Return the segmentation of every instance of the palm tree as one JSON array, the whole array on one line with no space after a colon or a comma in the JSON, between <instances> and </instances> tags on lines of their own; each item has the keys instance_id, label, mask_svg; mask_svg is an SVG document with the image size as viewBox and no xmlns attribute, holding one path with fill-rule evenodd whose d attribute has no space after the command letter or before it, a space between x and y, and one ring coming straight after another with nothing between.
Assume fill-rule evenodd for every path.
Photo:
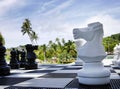
<instances>
[{"instance_id":1,"label":"palm tree","mask_svg":"<svg viewBox=\"0 0 120 89\"><path fill-rule=\"evenodd\" d=\"M69 56L73 57L76 56L76 52L74 42L73 42L70 40L69 39L67 43L65 43L65 49L67 53L66 54L66 61L68 57Z\"/></svg>"},{"instance_id":2,"label":"palm tree","mask_svg":"<svg viewBox=\"0 0 120 89\"><path fill-rule=\"evenodd\" d=\"M23 34L24 35L27 33L30 39L30 40L32 44L34 40L37 41L38 39L38 37L36 33L32 30L31 23L29 19L25 19L25 21L23 23L22 28L21 26L22 30L21 31Z\"/></svg>"},{"instance_id":3,"label":"palm tree","mask_svg":"<svg viewBox=\"0 0 120 89\"><path fill-rule=\"evenodd\" d=\"M37 44L38 36L35 32L33 32L32 36L32 40L31 38L32 42L35 40Z\"/></svg>"},{"instance_id":4,"label":"palm tree","mask_svg":"<svg viewBox=\"0 0 120 89\"><path fill-rule=\"evenodd\" d=\"M54 40L58 43L60 41L59 38L57 38Z\"/></svg>"},{"instance_id":5,"label":"palm tree","mask_svg":"<svg viewBox=\"0 0 120 89\"><path fill-rule=\"evenodd\" d=\"M69 49L68 47L70 53L72 51L76 52L75 47L75 43L73 41L69 40L68 39L68 43L69 47L68 45Z\"/></svg>"},{"instance_id":6,"label":"palm tree","mask_svg":"<svg viewBox=\"0 0 120 89\"><path fill-rule=\"evenodd\" d=\"M42 46L43 49L42 49L44 53L44 61L46 61L46 55L47 47L44 43Z\"/></svg>"},{"instance_id":7,"label":"palm tree","mask_svg":"<svg viewBox=\"0 0 120 89\"><path fill-rule=\"evenodd\" d=\"M54 42L51 46L54 51L54 56L57 57L57 46Z\"/></svg>"},{"instance_id":8,"label":"palm tree","mask_svg":"<svg viewBox=\"0 0 120 89\"><path fill-rule=\"evenodd\" d=\"M63 45L65 45L65 39L63 37L62 40Z\"/></svg>"},{"instance_id":9,"label":"palm tree","mask_svg":"<svg viewBox=\"0 0 120 89\"><path fill-rule=\"evenodd\" d=\"M53 43L51 39L48 44L48 48L49 46L50 48Z\"/></svg>"},{"instance_id":10,"label":"palm tree","mask_svg":"<svg viewBox=\"0 0 120 89\"><path fill-rule=\"evenodd\" d=\"M63 50L62 49L62 45L59 38L56 38L57 46L59 51Z\"/></svg>"}]
</instances>

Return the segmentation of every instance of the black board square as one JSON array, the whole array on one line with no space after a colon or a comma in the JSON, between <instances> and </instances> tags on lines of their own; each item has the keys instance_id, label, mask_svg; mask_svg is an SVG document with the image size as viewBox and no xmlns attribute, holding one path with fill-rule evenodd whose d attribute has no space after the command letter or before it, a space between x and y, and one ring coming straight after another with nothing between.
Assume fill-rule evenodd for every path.
<instances>
[{"instance_id":1,"label":"black board square","mask_svg":"<svg viewBox=\"0 0 120 89\"><path fill-rule=\"evenodd\" d=\"M111 65L104 65L104 67L111 67Z\"/></svg>"},{"instance_id":2,"label":"black board square","mask_svg":"<svg viewBox=\"0 0 120 89\"><path fill-rule=\"evenodd\" d=\"M45 78L75 78L77 75L77 73L51 73L47 74L39 77L42 78L40 77Z\"/></svg>"},{"instance_id":3,"label":"black board square","mask_svg":"<svg viewBox=\"0 0 120 89\"><path fill-rule=\"evenodd\" d=\"M70 67L66 68L68 67L61 69L62 70L79 70L83 68L68 68Z\"/></svg>"},{"instance_id":4,"label":"black board square","mask_svg":"<svg viewBox=\"0 0 120 89\"><path fill-rule=\"evenodd\" d=\"M68 89L71 88L75 89L73 88L80 89L120 89L120 80L118 79L112 79L110 80L110 84L102 85L84 85L79 83L78 80L79 79L74 79L73 81L68 84L65 88L67 89L68 87Z\"/></svg>"},{"instance_id":5,"label":"black board square","mask_svg":"<svg viewBox=\"0 0 120 89\"><path fill-rule=\"evenodd\" d=\"M39 65L39 67L51 67L56 65L46 65L42 64L44 65Z\"/></svg>"},{"instance_id":6,"label":"black board square","mask_svg":"<svg viewBox=\"0 0 120 89\"><path fill-rule=\"evenodd\" d=\"M80 89L112 89L110 85L111 84L101 85L84 85L79 83L78 80L79 79L74 79L73 81L68 84L65 88L68 89L66 88L70 89L68 88L72 88L75 89L73 88Z\"/></svg>"},{"instance_id":7,"label":"black board square","mask_svg":"<svg viewBox=\"0 0 120 89\"><path fill-rule=\"evenodd\" d=\"M117 73L112 69L110 69L111 74L112 73Z\"/></svg>"},{"instance_id":8,"label":"black board square","mask_svg":"<svg viewBox=\"0 0 120 89\"><path fill-rule=\"evenodd\" d=\"M111 67L114 69L120 69L120 67Z\"/></svg>"},{"instance_id":9,"label":"black board square","mask_svg":"<svg viewBox=\"0 0 120 89\"><path fill-rule=\"evenodd\" d=\"M0 85L11 85L19 83L30 79L32 78L10 78L2 77L4 78L0 78Z\"/></svg>"},{"instance_id":10,"label":"black board square","mask_svg":"<svg viewBox=\"0 0 120 89\"><path fill-rule=\"evenodd\" d=\"M50 88L40 87L25 87L15 86L11 86L3 89L64 89L62 88L56 88L50 87L52 88L48 87Z\"/></svg>"},{"instance_id":11,"label":"black board square","mask_svg":"<svg viewBox=\"0 0 120 89\"><path fill-rule=\"evenodd\" d=\"M49 68L63 68L67 66L65 66L49 66Z\"/></svg>"},{"instance_id":12,"label":"black board square","mask_svg":"<svg viewBox=\"0 0 120 89\"><path fill-rule=\"evenodd\" d=\"M25 73L49 73L57 70L36 70L27 72Z\"/></svg>"}]
</instances>

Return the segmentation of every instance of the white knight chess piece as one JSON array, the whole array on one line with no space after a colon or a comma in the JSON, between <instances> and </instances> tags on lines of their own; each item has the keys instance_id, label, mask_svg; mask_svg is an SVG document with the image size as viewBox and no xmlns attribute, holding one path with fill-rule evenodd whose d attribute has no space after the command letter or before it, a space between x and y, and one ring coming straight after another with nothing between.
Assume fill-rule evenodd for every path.
<instances>
[{"instance_id":1,"label":"white knight chess piece","mask_svg":"<svg viewBox=\"0 0 120 89\"><path fill-rule=\"evenodd\" d=\"M105 69L101 61L106 57L106 52L105 54L104 48L102 44L103 32L103 25L101 23L97 22L89 24L88 23L88 27L84 28L79 28L73 29L74 40L75 39L81 39L81 38L86 40L87 42L81 47L79 49L78 55L80 59L84 61L83 63L83 67L78 73L78 77L79 83L89 85L99 85L108 84L110 81L110 71Z\"/></svg>"},{"instance_id":2,"label":"white knight chess piece","mask_svg":"<svg viewBox=\"0 0 120 89\"><path fill-rule=\"evenodd\" d=\"M77 55L76 62L75 60L75 65L83 65L83 61L78 57L78 53L79 49L82 45L83 41L82 43L82 40L79 39L74 41L76 45Z\"/></svg>"}]
</instances>

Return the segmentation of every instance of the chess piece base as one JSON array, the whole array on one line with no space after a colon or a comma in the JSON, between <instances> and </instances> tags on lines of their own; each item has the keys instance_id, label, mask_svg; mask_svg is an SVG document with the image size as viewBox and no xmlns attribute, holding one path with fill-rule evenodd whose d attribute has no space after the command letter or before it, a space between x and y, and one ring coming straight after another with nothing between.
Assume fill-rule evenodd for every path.
<instances>
[{"instance_id":1,"label":"chess piece base","mask_svg":"<svg viewBox=\"0 0 120 89\"><path fill-rule=\"evenodd\" d=\"M20 68L25 68L26 64L25 62L21 62L20 64Z\"/></svg>"},{"instance_id":2,"label":"chess piece base","mask_svg":"<svg viewBox=\"0 0 120 89\"><path fill-rule=\"evenodd\" d=\"M17 63L13 64L14 63L10 64L11 69L19 69L20 68L20 64L19 63L15 64Z\"/></svg>"},{"instance_id":3,"label":"chess piece base","mask_svg":"<svg viewBox=\"0 0 120 89\"><path fill-rule=\"evenodd\" d=\"M78 73L78 77L79 83L87 85L101 85L108 84L110 81L110 71L105 69L104 68L103 64L100 62L96 63L96 62L92 63L84 63L83 65L83 69L81 69Z\"/></svg>"},{"instance_id":4,"label":"chess piece base","mask_svg":"<svg viewBox=\"0 0 120 89\"><path fill-rule=\"evenodd\" d=\"M101 78L100 77L98 78L84 77L79 77L78 79L79 83L87 85L104 85L109 84L110 80L110 78L109 77L105 77Z\"/></svg>"},{"instance_id":5,"label":"chess piece base","mask_svg":"<svg viewBox=\"0 0 120 89\"><path fill-rule=\"evenodd\" d=\"M115 65L113 66L116 67L120 68L120 60L114 60L111 62Z\"/></svg>"},{"instance_id":6,"label":"chess piece base","mask_svg":"<svg viewBox=\"0 0 120 89\"><path fill-rule=\"evenodd\" d=\"M10 73L10 67L8 66L3 66L5 67L0 67L0 76L3 76L11 74Z\"/></svg>"},{"instance_id":7,"label":"chess piece base","mask_svg":"<svg viewBox=\"0 0 120 89\"><path fill-rule=\"evenodd\" d=\"M38 64L36 63L33 64L29 63L25 65L25 69L38 69Z\"/></svg>"}]
</instances>

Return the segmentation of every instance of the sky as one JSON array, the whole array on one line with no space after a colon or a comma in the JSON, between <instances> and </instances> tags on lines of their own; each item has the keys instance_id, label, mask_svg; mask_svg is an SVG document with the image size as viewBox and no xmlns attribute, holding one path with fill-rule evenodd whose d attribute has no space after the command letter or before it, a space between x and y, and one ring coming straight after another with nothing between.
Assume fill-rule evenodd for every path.
<instances>
[{"instance_id":1,"label":"sky","mask_svg":"<svg viewBox=\"0 0 120 89\"><path fill-rule=\"evenodd\" d=\"M109 36L113 34L120 33L120 0L0 0L0 31L5 39L5 46L8 48L12 47L16 47L20 45L30 44L31 43L27 34L23 36L21 32L21 27L25 19L27 18L31 21L32 27L32 28L38 35L39 39L37 43L37 45L47 44L51 40L54 42L57 37L61 39L63 38L67 41L68 40L74 40L73 37L73 29L76 28L86 27L88 23L96 22L100 22L103 24L104 32L104 37Z\"/></svg>"}]
</instances>

